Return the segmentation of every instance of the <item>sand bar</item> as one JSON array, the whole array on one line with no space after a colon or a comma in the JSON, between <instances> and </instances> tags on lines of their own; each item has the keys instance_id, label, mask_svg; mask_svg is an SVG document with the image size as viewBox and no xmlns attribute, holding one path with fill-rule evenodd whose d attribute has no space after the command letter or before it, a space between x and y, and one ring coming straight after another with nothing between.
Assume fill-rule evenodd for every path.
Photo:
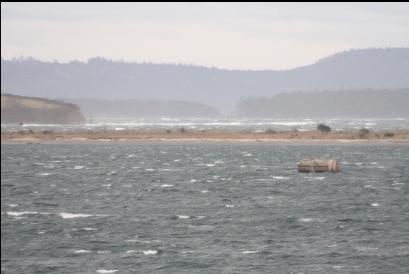
<instances>
[{"instance_id":1,"label":"sand bar","mask_svg":"<svg viewBox=\"0 0 409 274\"><path fill-rule=\"evenodd\" d=\"M360 135L358 131L339 131L327 133L323 133L318 131L289 131L269 132L201 131L172 132L160 130L128 130L120 131L108 130L98 131L54 132L48 130L36 132L31 131L5 132L1 132L1 140L2 144L14 143L16 144L41 143L57 143L65 144L70 143L77 144L84 143L107 144L116 143L289 143L312 144L364 144L373 143L386 144L390 143L409 144L409 130L381 131L373 131L364 136Z\"/></svg>"}]
</instances>

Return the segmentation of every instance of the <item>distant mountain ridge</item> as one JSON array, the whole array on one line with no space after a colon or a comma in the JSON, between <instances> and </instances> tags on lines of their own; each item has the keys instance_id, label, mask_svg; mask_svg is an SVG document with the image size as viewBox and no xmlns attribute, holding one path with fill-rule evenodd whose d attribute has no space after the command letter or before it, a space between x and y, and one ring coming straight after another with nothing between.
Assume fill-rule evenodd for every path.
<instances>
[{"instance_id":1,"label":"distant mountain ridge","mask_svg":"<svg viewBox=\"0 0 409 274\"><path fill-rule=\"evenodd\" d=\"M111 61L101 58L94 58L85 63L80 62L60 63L44 62L33 60L1 60L1 79L2 91L27 96L38 96L50 98L91 98L117 100L137 99L142 100L177 100L198 102L231 111L241 98L252 96L266 96L270 97L283 92L352 89L399 89L409 87L409 48L389 48L385 49L369 49L351 50L335 54L320 60L313 64L289 70L279 71L266 70L260 71L227 70L187 65L172 65L129 63Z\"/></svg>"}]
</instances>

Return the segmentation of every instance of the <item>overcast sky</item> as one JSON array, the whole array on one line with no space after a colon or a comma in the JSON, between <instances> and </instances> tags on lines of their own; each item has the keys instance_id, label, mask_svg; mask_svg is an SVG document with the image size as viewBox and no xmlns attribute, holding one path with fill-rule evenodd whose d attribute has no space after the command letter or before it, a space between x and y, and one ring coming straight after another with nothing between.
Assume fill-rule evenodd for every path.
<instances>
[{"instance_id":1,"label":"overcast sky","mask_svg":"<svg viewBox=\"0 0 409 274\"><path fill-rule=\"evenodd\" d=\"M337 52L353 48L384 47L409 47L409 3L237 3L47 3L3 3L1 5L1 57L8 59L21 56L30 56L42 60L57 60L63 62L74 60L86 60L92 57L99 56L115 60L163 63L183 63L233 69L286 69L312 63L321 58Z\"/></svg>"}]
</instances>

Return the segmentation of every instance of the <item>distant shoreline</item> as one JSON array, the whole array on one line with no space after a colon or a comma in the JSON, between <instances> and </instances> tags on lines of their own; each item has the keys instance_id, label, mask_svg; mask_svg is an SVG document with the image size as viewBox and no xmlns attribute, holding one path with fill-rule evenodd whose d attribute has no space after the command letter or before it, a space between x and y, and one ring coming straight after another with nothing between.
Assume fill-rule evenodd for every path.
<instances>
[{"instance_id":1,"label":"distant shoreline","mask_svg":"<svg viewBox=\"0 0 409 274\"><path fill-rule=\"evenodd\" d=\"M195 131L133 130L113 131L115 130L95 131L61 132L55 132L47 130L36 132L32 131L4 132L1 133L1 144L32 144L36 143L67 144L102 144L125 143L133 144L154 143L166 144L179 143L253 143L318 144L409 144L409 130L379 131L372 131L364 135L356 131L338 131L327 133L322 133L318 131L295 131L261 132L250 132L216 131L212 130L206 131Z\"/></svg>"}]
</instances>

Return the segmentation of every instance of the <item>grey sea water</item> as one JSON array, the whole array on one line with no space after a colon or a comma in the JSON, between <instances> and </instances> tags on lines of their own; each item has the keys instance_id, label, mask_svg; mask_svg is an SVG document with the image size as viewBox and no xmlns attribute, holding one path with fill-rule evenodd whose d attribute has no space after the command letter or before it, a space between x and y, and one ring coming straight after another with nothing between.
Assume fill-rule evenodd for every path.
<instances>
[{"instance_id":1,"label":"grey sea water","mask_svg":"<svg viewBox=\"0 0 409 274\"><path fill-rule=\"evenodd\" d=\"M305 145L259 144L237 145L230 144L118 145L1 145L1 273L409 273L409 145ZM296 163L303 157L336 157L341 163L341 173L304 174L296 172Z\"/></svg>"}]
</instances>

